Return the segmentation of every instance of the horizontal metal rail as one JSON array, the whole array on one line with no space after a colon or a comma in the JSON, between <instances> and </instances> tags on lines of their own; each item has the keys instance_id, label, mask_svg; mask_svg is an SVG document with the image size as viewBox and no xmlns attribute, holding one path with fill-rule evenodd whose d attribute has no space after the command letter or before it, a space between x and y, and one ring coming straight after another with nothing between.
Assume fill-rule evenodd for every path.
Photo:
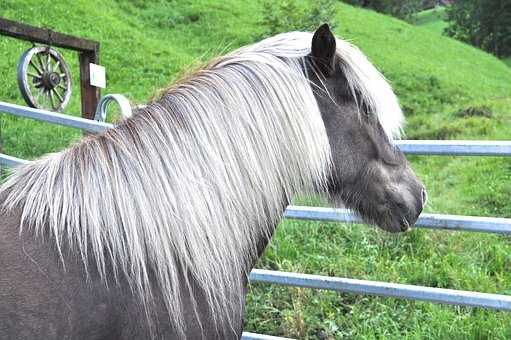
<instances>
[{"instance_id":1,"label":"horizontal metal rail","mask_svg":"<svg viewBox=\"0 0 511 340\"><path fill-rule=\"evenodd\" d=\"M2 112L21 117L29 118L54 124L81 129L90 132L98 133L114 126L112 124L86 119L39 109L2 102L0 102L0 112Z\"/></svg>"},{"instance_id":2,"label":"horizontal metal rail","mask_svg":"<svg viewBox=\"0 0 511 340\"><path fill-rule=\"evenodd\" d=\"M422 213L414 226L420 228L437 229L478 232L482 232L504 234L511 234L511 219L490 217L464 216L440 214L434 214ZM347 209L330 208L320 207L292 206L288 206L284 213L284 217L293 219L337 222L366 224L359 216ZM11 167L27 163L28 161L2 154L0 154L0 164Z\"/></svg>"},{"instance_id":3,"label":"horizontal metal rail","mask_svg":"<svg viewBox=\"0 0 511 340\"><path fill-rule=\"evenodd\" d=\"M490 217L464 216L440 214L432 214L422 213L414 226L420 228L437 229L493 233L504 234L511 234L511 219ZM316 207L294 206L288 206L284 213L284 217L293 219L336 222L365 224L365 222L357 215L347 209ZM11 167L27 163L28 161L2 154L0 154L0 164Z\"/></svg>"},{"instance_id":4,"label":"horizontal metal rail","mask_svg":"<svg viewBox=\"0 0 511 340\"><path fill-rule=\"evenodd\" d=\"M244 340L292 340L289 338L279 337L261 334L252 333L250 332L243 332L241 339Z\"/></svg>"},{"instance_id":5,"label":"horizontal metal rail","mask_svg":"<svg viewBox=\"0 0 511 340\"><path fill-rule=\"evenodd\" d=\"M465 156L511 156L511 141L482 141L460 140L396 140L395 143L405 154L428 155L442 155Z\"/></svg>"},{"instance_id":6,"label":"horizontal metal rail","mask_svg":"<svg viewBox=\"0 0 511 340\"><path fill-rule=\"evenodd\" d=\"M464 216L454 215L422 213L414 227L422 228L451 230L494 233L505 234L511 234L511 219L490 217ZM365 224L360 217L347 209L328 208L320 207L288 206L283 217L304 220L325 221L351 223L360 223Z\"/></svg>"},{"instance_id":7,"label":"horizontal metal rail","mask_svg":"<svg viewBox=\"0 0 511 340\"><path fill-rule=\"evenodd\" d=\"M396 140L395 143L404 152L408 154L427 155L479 156L511 156L511 141L476 141L452 140L446 141L440 140ZM22 117L29 118L70 127L77 128L91 132L100 132L114 126L110 124L57 113L3 102L0 102L0 112L3 112Z\"/></svg>"},{"instance_id":8,"label":"horizontal metal rail","mask_svg":"<svg viewBox=\"0 0 511 340\"><path fill-rule=\"evenodd\" d=\"M404 299L408 299L455 305L487 308L500 310L511 311L511 296L467 291L401 284L373 281L352 279L295 273L254 269L250 275L250 281L308 288L332 290L332 291L374 295Z\"/></svg>"},{"instance_id":9,"label":"horizontal metal rail","mask_svg":"<svg viewBox=\"0 0 511 340\"><path fill-rule=\"evenodd\" d=\"M3 165L7 167L13 167L24 164L29 162L29 161L0 153L0 165Z\"/></svg>"}]
</instances>

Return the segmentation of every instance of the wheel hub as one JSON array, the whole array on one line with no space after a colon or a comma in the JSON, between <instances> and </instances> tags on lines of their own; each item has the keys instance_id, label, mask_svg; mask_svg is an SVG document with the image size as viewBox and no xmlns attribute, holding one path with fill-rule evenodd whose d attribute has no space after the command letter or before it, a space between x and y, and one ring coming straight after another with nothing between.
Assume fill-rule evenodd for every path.
<instances>
[{"instance_id":1,"label":"wheel hub","mask_svg":"<svg viewBox=\"0 0 511 340\"><path fill-rule=\"evenodd\" d=\"M44 87L48 89L52 89L59 85L59 84L61 80L59 75L55 72L44 72L42 75L41 80Z\"/></svg>"}]
</instances>

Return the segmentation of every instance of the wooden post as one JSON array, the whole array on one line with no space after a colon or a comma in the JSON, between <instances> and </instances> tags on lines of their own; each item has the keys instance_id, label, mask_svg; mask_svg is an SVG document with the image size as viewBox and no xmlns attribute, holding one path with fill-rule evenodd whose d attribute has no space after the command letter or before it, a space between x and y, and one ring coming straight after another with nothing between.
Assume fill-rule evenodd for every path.
<instances>
[{"instance_id":1,"label":"wooden post","mask_svg":"<svg viewBox=\"0 0 511 340\"><path fill-rule=\"evenodd\" d=\"M81 102L81 109L83 118L92 119L94 118L96 108L100 98L100 88L90 85L90 63L99 63L99 53L81 52L79 53L80 73L80 80Z\"/></svg>"}]
</instances>

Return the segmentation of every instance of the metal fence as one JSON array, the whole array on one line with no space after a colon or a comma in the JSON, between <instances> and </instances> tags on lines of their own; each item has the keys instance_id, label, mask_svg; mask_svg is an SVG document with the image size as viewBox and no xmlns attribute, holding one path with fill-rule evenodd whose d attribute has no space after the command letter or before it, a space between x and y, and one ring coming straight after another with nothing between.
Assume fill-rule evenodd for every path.
<instances>
[{"instance_id":1,"label":"metal fence","mask_svg":"<svg viewBox=\"0 0 511 340\"><path fill-rule=\"evenodd\" d=\"M421 286L323 276L254 269L250 275L250 281L337 291L434 302L439 303L487 308L511 311L511 296L458 290L435 288ZM407 154L424 155L478 156L511 156L511 141L452 141L402 140L396 142L400 149ZM502 218L430 214L422 213L415 226L419 228L439 229L506 234L511 234L511 219ZM91 132L100 132L114 126L110 124L7 103L0 102L0 112L80 129ZM363 223L359 217L348 210L331 208L288 206L283 217L304 220L313 220L356 223ZM0 153L0 164L12 167L29 161L6 155ZM245 332L242 339L285 339Z\"/></svg>"}]
</instances>

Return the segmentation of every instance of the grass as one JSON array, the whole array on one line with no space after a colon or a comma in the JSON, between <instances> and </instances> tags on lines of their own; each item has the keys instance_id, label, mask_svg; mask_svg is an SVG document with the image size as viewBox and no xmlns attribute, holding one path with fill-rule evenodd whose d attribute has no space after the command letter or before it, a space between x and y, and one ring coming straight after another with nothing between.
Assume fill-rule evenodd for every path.
<instances>
[{"instance_id":1,"label":"grass","mask_svg":"<svg viewBox=\"0 0 511 340\"><path fill-rule=\"evenodd\" d=\"M107 93L123 93L136 103L143 103L158 89L168 84L182 72L198 62L256 40L265 31L261 24L263 6L261 2L196 0L192 2L127 0L78 0L71 5L64 1L3 0L0 4L0 13L5 17L101 41L101 62L107 69ZM339 3L336 33L358 45L382 71L394 86L408 119L407 138L450 139L511 139L511 69L491 55L438 34L437 12L419 16L422 28L392 18ZM263 268L488 292L511 294L511 241L509 237L475 233L417 230L405 235L393 236L366 226L285 220L280 226L258 267ZM378 339L382 338L429 339L511 339L511 316L507 313L392 299L257 284L252 286L248 297L246 330L298 338L341 338ZM415 170L427 185L430 196L429 212L490 216L511 217L511 163L509 159L485 157L416 157L409 157ZM77 131L2 115L0 124L5 153L24 158L34 158L45 153L61 149L81 136ZM10 102L23 103L16 84L16 61L29 44L0 36L0 70L3 75L0 99ZM75 87L75 94L67 113L76 114L79 109L79 89ZM484 106L491 112L490 117L462 114ZM65 53L74 75L78 75L76 54ZM316 198L296 203L321 204Z\"/></svg>"}]
</instances>

